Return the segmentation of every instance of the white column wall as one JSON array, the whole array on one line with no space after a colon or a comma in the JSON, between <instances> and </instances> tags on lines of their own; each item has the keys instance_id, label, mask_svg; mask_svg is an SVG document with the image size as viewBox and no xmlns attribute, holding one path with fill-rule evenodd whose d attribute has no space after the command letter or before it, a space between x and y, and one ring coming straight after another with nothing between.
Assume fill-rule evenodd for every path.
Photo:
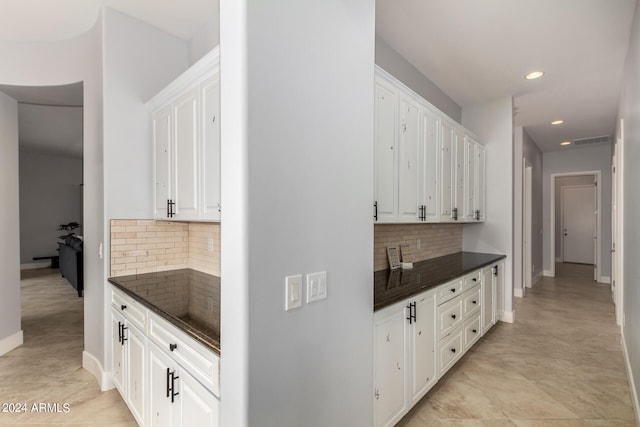
<instances>
[{"instance_id":1,"label":"white column wall","mask_svg":"<svg viewBox=\"0 0 640 427\"><path fill-rule=\"evenodd\" d=\"M373 102L375 1L371 0L307 2L280 0L265 2L244 0L221 3L222 159L222 297L221 366L222 426L372 426L373 224L371 198L373 191ZM285 276L327 271L327 298L291 311L284 311Z\"/></svg>"}]
</instances>

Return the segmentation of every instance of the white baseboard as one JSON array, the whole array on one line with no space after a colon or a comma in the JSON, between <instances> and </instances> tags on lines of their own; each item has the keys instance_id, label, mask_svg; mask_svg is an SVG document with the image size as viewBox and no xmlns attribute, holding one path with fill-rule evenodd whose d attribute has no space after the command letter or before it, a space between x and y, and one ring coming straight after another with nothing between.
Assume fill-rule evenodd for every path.
<instances>
[{"instance_id":1,"label":"white baseboard","mask_svg":"<svg viewBox=\"0 0 640 427\"><path fill-rule=\"evenodd\" d=\"M94 356L87 352L83 350L83 355L82 366L95 377L99 384L101 391L106 391L111 389L115 387L115 386L112 380L110 372L105 372L100 362Z\"/></svg>"},{"instance_id":2,"label":"white baseboard","mask_svg":"<svg viewBox=\"0 0 640 427\"><path fill-rule=\"evenodd\" d=\"M532 287L536 285L535 284L543 278L543 273L542 271L540 272L532 278Z\"/></svg>"},{"instance_id":3,"label":"white baseboard","mask_svg":"<svg viewBox=\"0 0 640 427\"><path fill-rule=\"evenodd\" d=\"M20 270L26 270L35 269L46 268L51 266L51 262L49 261L44 261L42 262L37 262L21 264L20 266Z\"/></svg>"},{"instance_id":4,"label":"white baseboard","mask_svg":"<svg viewBox=\"0 0 640 427\"><path fill-rule=\"evenodd\" d=\"M508 323L514 323L515 321L515 311L503 311L498 313L498 320Z\"/></svg>"},{"instance_id":5,"label":"white baseboard","mask_svg":"<svg viewBox=\"0 0 640 427\"><path fill-rule=\"evenodd\" d=\"M0 341L0 356L5 354L19 346L23 344L24 340L23 339L23 331L21 330L1 340Z\"/></svg>"},{"instance_id":6,"label":"white baseboard","mask_svg":"<svg viewBox=\"0 0 640 427\"><path fill-rule=\"evenodd\" d=\"M598 283L602 283L609 284L611 283L611 278L608 276L600 276L598 280Z\"/></svg>"},{"instance_id":7,"label":"white baseboard","mask_svg":"<svg viewBox=\"0 0 640 427\"><path fill-rule=\"evenodd\" d=\"M551 270L544 270L543 272L543 276L548 277L555 277L554 271L553 273Z\"/></svg>"},{"instance_id":8,"label":"white baseboard","mask_svg":"<svg viewBox=\"0 0 640 427\"><path fill-rule=\"evenodd\" d=\"M523 298L524 296L524 290L521 288L514 288L514 297Z\"/></svg>"},{"instance_id":9,"label":"white baseboard","mask_svg":"<svg viewBox=\"0 0 640 427\"><path fill-rule=\"evenodd\" d=\"M628 382L630 386L631 396L632 402L634 409L636 420L640 420L640 402L638 394L638 390L634 381L634 377L631 364L629 358L625 337L623 328L621 328L621 341L628 379Z\"/></svg>"}]
</instances>

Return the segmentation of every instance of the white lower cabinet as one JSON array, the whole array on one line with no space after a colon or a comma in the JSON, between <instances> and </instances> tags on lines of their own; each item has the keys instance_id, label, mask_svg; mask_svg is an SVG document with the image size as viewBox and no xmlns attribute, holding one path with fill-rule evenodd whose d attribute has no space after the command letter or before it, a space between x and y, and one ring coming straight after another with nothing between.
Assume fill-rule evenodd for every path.
<instances>
[{"instance_id":1,"label":"white lower cabinet","mask_svg":"<svg viewBox=\"0 0 640 427\"><path fill-rule=\"evenodd\" d=\"M436 294L434 289L410 299L376 312L374 318L374 378L375 387L374 394L374 426L392 426L404 416L413 405L424 396L437 380L435 369L435 308Z\"/></svg>"},{"instance_id":2,"label":"white lower cabinet","mask_svg":"<svg viewBox=\"0 0 640 427\"><path fill-rule=\"evenodd\" d=\"M496 316L495 290L498 276L494 276L494 271L499 271L503 261L475 271L405 300L375 312L374 319L374 426L394 426L480 338L495 322Z\"/></svg>"},{"instance_id":3,"label":"white lower cabinet","mask_svg":"<svg viewBox=\"0 0 640 427\"><path fill-rule=\"evenodd\" d=\"M118 290L113 289L111 316L112 332L112 375L115 385L140 426L195 427L219 427L219 386L218 375L219 357L196 342L190 342L186 335L181 335L166 346L164 340L159 340L148 332L152 325L162 325L162 331L171 331L167 324L154 313L140 307L139 303ZM171 339L166 332L163 337Z\"/></svg>"}]
</instances>

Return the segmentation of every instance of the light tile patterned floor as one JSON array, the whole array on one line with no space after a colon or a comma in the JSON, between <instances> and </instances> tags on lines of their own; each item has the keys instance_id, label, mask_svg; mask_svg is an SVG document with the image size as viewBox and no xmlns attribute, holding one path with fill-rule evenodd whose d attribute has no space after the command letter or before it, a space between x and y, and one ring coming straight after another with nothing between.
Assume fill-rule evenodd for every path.
<instances>
[{"instance_id":1,"label":"light tile patterned floor","mask_svg":"<svg viewBox=\"0 0 640 427\"><path fill-rule=\"evenodd\" d=\"M514 301L516 324L499 323L430 391L398 425L404 427L441 426L501 426L537 427L556 426L579 427L636 426L620 341L619 329L615 323L614 308L611 298L610 286L592 282L592 267L573 264L557 264L557 278L544 278L526 293L526 297Z\"/></svg>"},{"instance_id":2,"label":"light tile patterned floor","mask_svg":"<svg viewBox=\"0 0 640 427\"><path fill-rule=\"evenodd\" d=\"M0 404L26 404L27 412L3 412L0 406L0 426L25 425L33 426L53 424L71 426L138 426L116 390L101 392L94 377L81 367L83 346L83 300L65 279L61 277L57 270L42 269L24 271L21 286L22 298L22 325L25 344L0 357ZM45 413L32 411L34 403L38 409L41 403L51 404ZM65 413L65 404L69 404L69 411Z\"/></svg>"}]
</instances>

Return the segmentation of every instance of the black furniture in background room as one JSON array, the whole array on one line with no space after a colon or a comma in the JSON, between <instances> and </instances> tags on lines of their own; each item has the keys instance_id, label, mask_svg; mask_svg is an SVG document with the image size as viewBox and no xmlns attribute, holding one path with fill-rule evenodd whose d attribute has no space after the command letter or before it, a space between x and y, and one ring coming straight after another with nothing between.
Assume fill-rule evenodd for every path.
<instances>
[{"instance_id":1,"label":"black furniture in background room","mask_svg":"<svg viewBox=\"0 0 640 427\"><path fill-rule=\"evenodd\" d=\"M69 282L77 291L79 297L83 297L83 244L82 240L74 236L66 236L64 239L64 243L58 241L59 263L59 267L61 275L66 278Z\"/></svg>"}]
</instances>

